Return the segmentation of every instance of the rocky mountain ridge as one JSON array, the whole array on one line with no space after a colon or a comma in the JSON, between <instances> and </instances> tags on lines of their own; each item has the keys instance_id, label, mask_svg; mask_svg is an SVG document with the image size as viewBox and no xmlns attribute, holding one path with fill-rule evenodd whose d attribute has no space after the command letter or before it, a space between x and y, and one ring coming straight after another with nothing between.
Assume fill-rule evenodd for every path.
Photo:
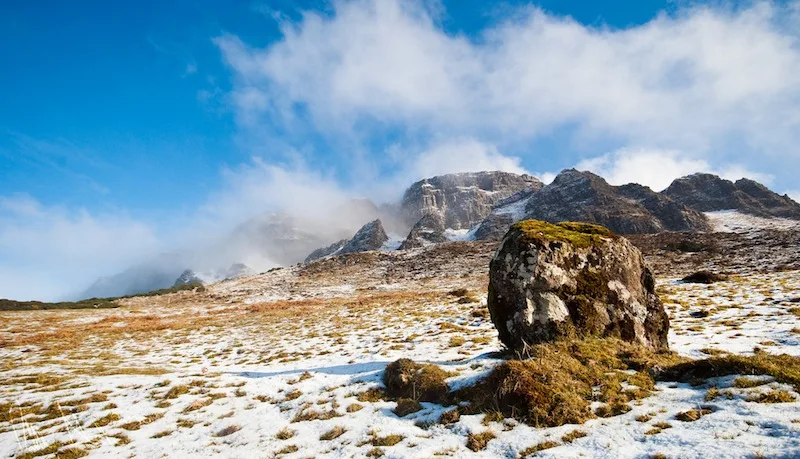
<instances>
[{"instance_id":1,"label":"rocky mountain ridge","mask_svg":"<svg viewBox=\"0 0 800 459\"><path fill-rule=\"evenodd\" d=\"M668 231L691 232L714 231L703 212L731 209L763 217L779 217L800 220L800 205L785 196L778 195L759 183L746 179L731 182L709 174L697 174L677 179L662 193L638 184L611 186L601 176L568 168L546 185L533 176L496 171L450 174L427 178L414 183L405 191L399 202L377 206L368 199L354 199L336 206L325 216L299 216L286 212L260 215L240 225L223 241L204 251L224 254L216 257L218 266L202 266L196 254L179 253L163 256L110 277L99 280L80 296L89 297L118 296L171 287L186 269L198 272L222 271L236 263L244 263L256 272L276 266L286 266L334 255L399 247L402 251L455 240L476 240L499 241L513 223L527 218L552 222L577 221L600 224L619 234L650 234Z\"/></svg>"}]
</instances>

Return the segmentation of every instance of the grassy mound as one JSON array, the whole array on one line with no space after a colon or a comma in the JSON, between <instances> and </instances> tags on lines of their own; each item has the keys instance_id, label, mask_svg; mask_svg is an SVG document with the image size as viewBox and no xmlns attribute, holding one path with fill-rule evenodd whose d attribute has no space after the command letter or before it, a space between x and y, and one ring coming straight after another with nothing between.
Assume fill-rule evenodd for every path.
<instances>
[{"instance_id":1,"label":"grassy mound","mask_svg":"<svg viewBox=\"0 0 800 459\"><path fill-rule=\"evenodd\" d=\"M449 405L467 403L442 415L441 423L455 422L459 415L484 413L513 418L536 427L551 427L566 424L579 424L596 417L616 416L630 411L629 402L650 396L657 381L697 382L710 378L736 374L772 376L779 382L793 385L800 392L800 357L759 353L751 356L731 355L717 356L701 360L689 360L669 351L655 351L614 338L587 338L578 340L564 340L530 346L530 358L523 360L509 360L497 366L483 379L473 385L448 393L445 379L450 375L433 364L419 364L407 359L398 360L388 366L384 378L388 395ZM776 396L762 402L778 403L792 400ZM593 402L603 403L596 410L590 409Z\"/></svg>"},{"instance_id":2,"label":"grassy mound","mask_svg":"<svg viewBox=\"0 0 800 459\"><path fill-rule=\"evenodd\" d=\"M387 366L383 376L383 382L389 395L398 399L403 398L418 401L445 403L450 389L445 381L451 375L443 370L438 365L416 363L409 359L400 359Z\"/></svg>"},{"instance_id":3,"label":"grassy mound","mask_svg":"<svg viewBox=\"0 0 800 459\"><path fill-rule=\"evenodd\" d=\"M594 246L600 243L605 239L618 237L613 232L602 226L585 223L575 222L563 222L555 224L537 220L525 220L512 225L511 231L522 232L523 238L529 242L533 242L544 244L554 241L566 242L578 247L589 247Z\"/></svg>"},{"instance_id":4,"label":"grassy mound","mask_svg":"<svg viewBox=\"0 0 800 459\"><path fill-rule=\"evenodd\" d=\"M467 412L498 412L534 426L555 426L571 423L582 423L599 415L604 416L616 415L628 411L627 402L648 396L654 388L654 380L647 370L655 366L679 363L683 360L670 352L659 353L616 339L602 339L590 338L585 340L563 341L531 346L531 359L508 361L497 366L488 376L476 385L457 391L454 395L455 399L470 401ZM595 413L590 408L590 404L595 401L604 402L604 406ZM624 382L629 389L623 389Z\"/></svg>"},{"instance_id":5,"label":"grassy mound","mask_svg":"<svg viewBox=\"0 0 800 459\"><path fill-rule=\"evenodd\" d=\"M736 355L728 355L711 357L707 359L683 362L661 370L656 377L660 380L690 382L698 380L737 374L748 375L768 375L774 377L776 381L792 385L796 390L800 392L800 357L785 355L774 355L761 352L750 356Z\"/></svg>"}]
</instances>

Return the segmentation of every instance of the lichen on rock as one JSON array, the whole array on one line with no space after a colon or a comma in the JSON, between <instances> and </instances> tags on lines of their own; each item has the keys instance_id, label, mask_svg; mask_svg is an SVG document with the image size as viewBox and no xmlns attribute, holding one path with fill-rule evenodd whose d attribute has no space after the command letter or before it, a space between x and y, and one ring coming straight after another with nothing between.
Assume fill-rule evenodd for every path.
<instances>
[{"instance_id":1,"label":"lichen on rock","mask_svg":"<svg viewBox=\"0 0 800 459\"><path fill-rule=\"evenodd\" d=\"M668 317L655 291L654 279L641 254L630 242L601 226L583 223L567 222L556 224L527 219L512 226L490 264L490 279L488 297L489 310L502 342L513 351L521 352L531 345L564 337L609 336L644 345L653 349L667 349Z\"/></svg>"}]
</instances>

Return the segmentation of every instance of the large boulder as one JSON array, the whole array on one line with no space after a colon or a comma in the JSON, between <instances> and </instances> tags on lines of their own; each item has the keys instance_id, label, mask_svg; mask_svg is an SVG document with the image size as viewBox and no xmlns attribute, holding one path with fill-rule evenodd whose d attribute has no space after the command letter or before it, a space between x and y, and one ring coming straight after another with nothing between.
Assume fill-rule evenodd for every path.
<instances>
[{"instance_id":1,"label":"large boulder","mask_svg":"<svg viewBox=\"0 0 800 459\"><path fill-rule=\"evenodd\" d=\"M654 289L654 278L640 251L627 240L600 226L590 224L569 222L553 224L535 220L526 220L513 225L506 235L490 264L488 305L492 320L499 332L499 339L511 350L521 352L529 345L561 338L593 336L613 336L657 350L668 349L667 336L670 321Z\"/></svg>"}]
</instances>

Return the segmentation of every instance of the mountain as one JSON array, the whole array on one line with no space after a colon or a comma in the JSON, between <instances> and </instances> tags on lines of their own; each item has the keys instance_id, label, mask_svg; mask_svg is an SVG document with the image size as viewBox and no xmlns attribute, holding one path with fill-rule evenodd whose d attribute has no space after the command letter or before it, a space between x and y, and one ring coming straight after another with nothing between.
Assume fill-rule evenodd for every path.
<instances>
[{"instance_id":1,"label":"mountain","mask_svg":"<svg viewBox=\"0 0 800 459\"><path fill-rule=\"evenodd\" d=\"M747 179L731 182L710 174L697 174L677 179L661 194L637 183L614 187L595 174L569 169L563 171L547 186L533 176L496 171L450 174L421 179L405 190L401 200L377 205L361 197L340 202L321 214L292 212L264 213L241 224L225 236L192 249L165 254L115 275L100 279L82 294L80 298L120 296L171 287L186 269L203 282L229 277L225 274L232 264L242 263L258 272L274 267L310 261L334 254L387 249L388 234L408 234L400 248L406 249L455 240L500 240L513 222L531 218L555 222L570 220L601 224L620 234L655 233L666 231L704 232L713 230L703 212L733 209L756 216L800 219L800 205L786 196L780 196L757 182Z\"/></svg>"},{"instance_id":2,"label":"mountain","mask_svg":"<svg viewBox=\"0 0 800 459\"><path fill-rule=\"evenodd\" d=\"M457 230L468 229L479 223L489 215L494 205L499 201L525 189L540 189L543 185L541 181L529 175L496 171L450 174L423 179L411 185L404 193L400 207L400 213L407 225L412 226L428 213L437 212L443 216L446 228Z\"/></svg>"},{"instance_id":3,"label":"mountain","mask_svg":"<svg viewBox=\"0 0 800 459\"><path fill-rule=\"evenodd\" d=\"M445 234L445 229L444 219L439 212L432 212L424 215L412 228L407 237L400 246L400 250L404 250L414 248L426 246L431 244L447 242Z\"/></svg>"},{"instance_id":4,"label":"mountain","mask_svg":"<svg viewBox=\"0 0 800 459\"><path fill-rule=\"evenodd\" d=\"M759 183L749 179L743 178L734 182L724 179L712 174L698 173L674 180L671 185L661 193L677 202L704 212L727 210L735 210L748 214L764 217L780 217L800 220L800 205L787 196L781 196Z\"/></svg>"},{"instance_id":5,"label":"mountain","mask_svg":"<svg viewBox=\"0 0 800 459\"><path fill-rule=\"evenodd\" d=\"M551 222L572 221L580 221L600 224L619 234L652 233L667 231L707 231L711 229L705 216L699 212L674 202L667 197L640 185L611 186L602 178L592 173L569 169L561 172L552 182L529 197L525 205L524 219L537 219Z\"/></svg>"}]
</instances>

